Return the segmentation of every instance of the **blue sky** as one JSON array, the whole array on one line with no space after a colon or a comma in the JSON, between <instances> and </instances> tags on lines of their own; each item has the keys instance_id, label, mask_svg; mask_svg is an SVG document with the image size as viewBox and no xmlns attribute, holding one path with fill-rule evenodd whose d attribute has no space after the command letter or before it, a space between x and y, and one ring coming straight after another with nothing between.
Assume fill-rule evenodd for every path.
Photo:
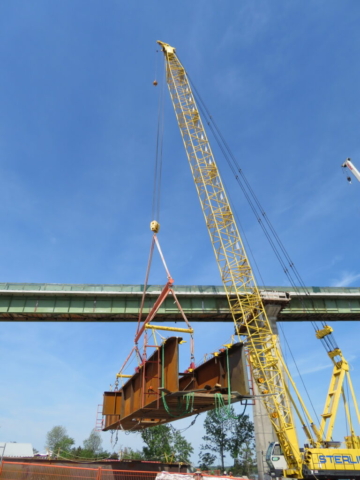
<instances>
[{"instance_id":1,"label":"blue sky","mask_svg":"<svg viewBox=\"0 0 360 480\"><path fill-rule=\"evenodd\" d=\"M360 83L359 48L360 5L358 0L294 2L264 0L179 2L104 0L63 0L59 2L14 0L0 3L0 54L3 66L0 76L0 220L2 227L0 258L2 282L142 284L148 256L159 87L153 88L156 60L160 80L162 60L155 41L160 39L173 45L216 120L308 286L358 286L360 275L359 231L360 209L360 184L348 184L339 166L348 156L359 166ZM46 432L54 425L65 425L78 444L88 436L94 423L96 406L131 347L134 325L54 324L0 324L0 357L5 370L1 377L0 440L31 441L38 450L44 446ZM166 92L163 179L160 239L168 264L177 284L221 284L170 102ZM287 281L223 160L218 158L220 169L257 261L266 285L287 285ZM316 344L309 324L292 324L284 327L295 353L305 372L306 379L322 405L330 369L322 348ZM353 366L359 392L358 324L336 324L337 338ZM232 327L212 324L210 330L196 326L199 355L218 347L218 338L228 339ZM165 281L161 268L156 264L151 281L157 284ZM201 425L190 433L196 447L200 443ZM123 437L118 444L138 445L138 438ZM103 434L105 448L110 448L109 434Z\"/></svg>"}]
</instances>

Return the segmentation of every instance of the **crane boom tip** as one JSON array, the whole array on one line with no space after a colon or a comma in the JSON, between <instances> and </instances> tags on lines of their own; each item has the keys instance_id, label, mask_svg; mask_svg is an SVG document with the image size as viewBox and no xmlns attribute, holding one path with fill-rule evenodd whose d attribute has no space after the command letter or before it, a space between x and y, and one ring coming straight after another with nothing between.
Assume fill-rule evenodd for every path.
<instances>
[{"instance_id":1,"label":"crane boom tip","mask_svg":"<svg viewBox=\"0 0 360 480\"><path fill-rule=\"evenodd\" d=\"M175 53L176 49L168 44L164 42L158 40L157 42L162 48L164 53Z\"/></svg>"}]
</instances>

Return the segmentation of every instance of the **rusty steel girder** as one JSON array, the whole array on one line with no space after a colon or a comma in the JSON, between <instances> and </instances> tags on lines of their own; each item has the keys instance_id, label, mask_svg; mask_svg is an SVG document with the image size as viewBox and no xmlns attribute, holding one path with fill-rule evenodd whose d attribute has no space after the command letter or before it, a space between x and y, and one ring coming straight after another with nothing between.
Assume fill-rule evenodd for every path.
<instances>
[{"instance_id":1,"label":"rusty steel girder","mask_svg":"<svg viewBox=\"0 0 360 480\"><path fill-rule=\"evenodd\" d=\"M105 419L103 431L118 429L131 430L135 431L194 415L214 408L220 394L225 402L233 403L249 397L249 391L246 365L243 345L239 343L233 345L228 349L222 349L211 358L192 370L179 373L179 345L181 338L171 337L162 345L157 347L152 356L139 367L136 372L123 386L119 391L104 392L103 413ZM231 390L229 398L229 386Z\"/></svg>"}]
</instances>

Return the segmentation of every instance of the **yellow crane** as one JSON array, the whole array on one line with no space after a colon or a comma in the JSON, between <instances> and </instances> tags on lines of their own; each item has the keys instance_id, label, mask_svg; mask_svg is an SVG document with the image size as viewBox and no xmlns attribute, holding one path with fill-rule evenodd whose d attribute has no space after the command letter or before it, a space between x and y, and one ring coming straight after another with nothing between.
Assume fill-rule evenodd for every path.
<instances>
[{"instance_id":1,"label":"yellow crane","mask_svg":"<svg viewBox=\"0 0 360 480\"><path fill-rule=\"evenodd\" d=\"M350 374L350 367L341 350L331 337L334 329L328 325L316 331L316 337L322 341L329 357L334 365L319 428L315 426L301 398L294 382L284 363L283 367L307 418L307 423L311 425L312 433L308 428L300 412L292 398L289 389L288 393L302 425L308 442L315 449L307 450L304 459L310 459L314 466L313 456L317 451L317 457L320 463L323 475L331 476L336 479L343 474L338 471L334 472L330 464L325 468L326 458L331 463L336 463L340 471L341 465L350 465L351 474L356 474L359 468L360 456L359 458L360 438L355 433L347 397L344 390L346 381L351 395L358 422L360 423L360 414ZM271 474L277 477L281 477L287 468L287 463L279 442L271 442L266 453L266 461L270 469ZM341 397L343 398L347 430L350 434L345 437L346 451L333 450L339 447L341 443L332 439L332 435Z\"/></svg>"},{"instance_id":2,"label":"yellow crane","mask_svg":"<svg viewBox=\"0 0 360 480\"><path fill-rule=\"evenodd\" d=\"M333 364L333 370L324 408L320 425L320 431L323 435L325 444L331 441L335 422L341 398L343 399L347 424L350 434L344 438L347 448L352 449L360 449L360 437L356 435L354 429L349 407L344 389L344 384L346 380L350 392L358 421L360 422L360 415L356 397L353 386L350 373L350 367L340 348L328 341L333 331L331 326L325 325L324 328L316 332L316 337L324 342L327 353Z\"/></svg>"},{"instance_id":3,"label":"yellow crane","mask_svg":"<svg viewBox=\"0 0 360 480\"><path fill-rule=\"evenodd\" d=\"M360 449L329 449L322 447L322 437L312 421L313 435L308 429L306 433L313 448L307 447L301 452L291 408L292 398L284 377L287 368L277 347L276 337L273 333L247 256L216 163L185 69L177 57L175 48L158 40L164 54L166 69L166 79L178 124L211 241L223 284L225 288L237 334L245 340L252 369L253 376L278 439L287 464L283 473L285 477L300 478L311 478L318 475L338 479L350 474L352 478L360 478ZM306 410L306 417L310 418Z\"/></svg>"}]
</instances>

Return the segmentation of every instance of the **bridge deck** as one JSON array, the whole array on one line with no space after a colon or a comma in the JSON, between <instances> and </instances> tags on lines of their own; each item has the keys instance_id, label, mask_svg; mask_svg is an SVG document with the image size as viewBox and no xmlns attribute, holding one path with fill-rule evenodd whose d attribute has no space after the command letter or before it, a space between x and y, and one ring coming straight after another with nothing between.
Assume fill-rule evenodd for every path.
<instances>
[{"instance_id":1,"label":"bridge deck","mask_svg":"<svg viewBox=\"0 0 360 480\"><path fill-rule=\"evenodd\" d=\"M27 284L1 283L0 288L0 321L137 321L143 285L85 285L63 284ZM360 288L312 287L296 292L290 287L260 287L266 304L279 304L279 298L289 296L290 300L278 315L278 321L302 321L322 319L335 320L360 320ZM175 286L175 291L188 318L193 322L232 321L230 314L224 289L218 286ZM172 321L181 317L171 297L168 297L158 312L157 321ZM144 314L148 311L162 287L157 285L148 286ZM278 292L278 296L272 294L267 292Z\"/></svg>"}]
</instances>

